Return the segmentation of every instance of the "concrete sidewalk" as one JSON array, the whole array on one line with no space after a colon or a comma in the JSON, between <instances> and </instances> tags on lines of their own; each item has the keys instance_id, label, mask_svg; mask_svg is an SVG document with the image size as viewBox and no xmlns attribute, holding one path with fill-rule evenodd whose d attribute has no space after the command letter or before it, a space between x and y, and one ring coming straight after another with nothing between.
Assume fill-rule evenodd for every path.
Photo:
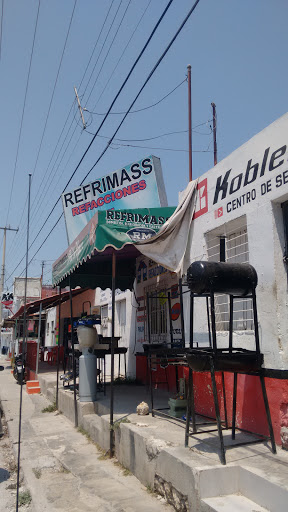
<instances>
[{"instance_id":1,"label":"concrete sidewalk","mask_svg":"<svg viewBox=\"0 0 288 512\"><path fill-rule=\"evenodd\" d=\"M128 471L115 460L111 460L104 457L102 452L81 433L77 431L66 417L58 412L46 413L40 412L51 403L42 395L28 395L23 387L23 394L22 431L21 446L21 465L24 475L26 485L32 495L32 506L35 512L53 511L62 512L84 512L88 511L111 512L156 512L172 510L170 506L166 504L162 498L149 493L145 487ZM0 397L8 425L10 437L17 457L19 405L20 389L13 377L6 362L6 370L0 374Z\"/></svg>"}]
</instances>

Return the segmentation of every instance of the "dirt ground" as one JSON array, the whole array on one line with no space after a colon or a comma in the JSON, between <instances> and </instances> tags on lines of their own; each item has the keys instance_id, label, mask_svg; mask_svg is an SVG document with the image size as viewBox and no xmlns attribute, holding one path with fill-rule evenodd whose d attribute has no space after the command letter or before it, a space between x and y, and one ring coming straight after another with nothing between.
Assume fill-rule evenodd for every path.
<instances>
[{"instance_id":1,"label":"dirt ground","mask_svg":"<svg viewBox=\"0 0 288 512\"><path fill-rule=\"evenodd\" d=\"M2 420L4 435L0 439L0 494L1 498L0 503L0 512L14 512L16 509L16 497L17 475L17 463L14 456L10 440L8 435L7 422L3 414ZM19 491L19 509L22 512L33 512L32 504L30 502L30 492L23 485L23 479L20 473L20 483L21 485Z\"/></svg>"}]
</instances>

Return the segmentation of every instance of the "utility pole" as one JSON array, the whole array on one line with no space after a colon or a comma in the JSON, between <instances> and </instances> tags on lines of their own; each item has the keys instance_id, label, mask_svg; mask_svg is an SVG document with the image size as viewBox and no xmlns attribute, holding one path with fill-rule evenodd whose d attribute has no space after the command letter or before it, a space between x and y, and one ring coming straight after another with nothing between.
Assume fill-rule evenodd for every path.
<instances>
[{"instance_id":1,"label":"utility pole","mask_svg":"<svg viewBox=\"0 0 288 512\"><path fill-rule=\"evenodd\" d=\"M43 282L43 274L44 270L45 262L46 261L42 260L41 267L42 267L41 278L42 284Z\"/></svg>"},{"instance_id":2,"label":"utility pole","mask_svg":"<svg viewBox=\"0 0 288 512\"><path fill-rule=\"evenodd\" d=\"M217 163L217 149L216 132L216 124L217 126L216 120L217 122L216 113L216 107L215 103L211 103L213 115L213 133L214 151L214 167Z\"/></svg>"},{"instance_id":3,"label":"utility pole","mask_svg":"<svg viewBox=\"0 0 288 512\"><path fill-rule=\"evenodd\" d=\"M5 262L6 242L6 232L9 231L14 231L18 232L18 228L16 229L10 227L10 226L0 227L0 229L4 230L3 247L2 266L1 272L0 291L0 301L1 299L0 308L0 325L1 327L2 319L2 297L4 285L5 267Z\"/></svg>"},{"instance_id":4,"label":"utility pole","mask_svg":"<svg viewBox=\"0 0 288 512\"><path fill-rule=\"evenodd\" d=\"M191 65L187 65L188 77L188 113L189 137L189 181L192 181L192 117L191 86Z\"/></svg>"},{"instance_id":5,"label":"utility pole","mask_svg":"<svg viewBox=\"0 0 288 512\"><path fill-rule=\"evenodd\" d=\"M85 130L86 129L86 125L83 113L83 109L82 109L80 101L76 87L74 87L74 89L78 105L78 107L82 121L83 125L83 129Z\"/></svg>"}]
</instances>

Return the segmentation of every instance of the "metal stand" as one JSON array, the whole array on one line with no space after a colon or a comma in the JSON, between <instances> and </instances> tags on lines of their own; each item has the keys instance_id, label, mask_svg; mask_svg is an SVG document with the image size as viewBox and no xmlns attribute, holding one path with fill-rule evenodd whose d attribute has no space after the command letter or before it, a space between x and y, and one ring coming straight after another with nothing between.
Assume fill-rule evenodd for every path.
<instances>
[{"instance_id":1,"label":"metal stand","mask_svg":"<svg viewBox=\"0 0 288 512\"><path fill-rule=\"evenodd\" d=\"M209 293L210 303L211 324L212 334L212 348L210 341L210 346L206 348L192 348L190 353L187 357L190 366L188 387L189 391L186 418L185 447L189 445L189 437L196 433L196 429L194 405L193 374L191 366L195 366L193 371L204 372L210 371L211 376L212 388L218 434L220 446L220 459L222 464L226 464L225 449L222 430L229 429L227 413L225 385L224 371L234 373L233 396L232 427L232 440L235 440L236 426L237 392L237 381L238 373L250 375L259 376L261 384L263 398L269 431L269 436L266 436L245 430L237 427L237 430L254 435L257 439L244 442L236 443L232 446L251 444L271 440L272 452L276 454L276 447L262 367L263 356L260 352L256 297L255 289L253 289L250 295L244 298L252 298L253 309L255 342L256 350L252 351L233 348L233 300L240 297L230 295L229 341L229 349L217 349L216 321L215 320L215 302L214 293ZM225 420L225 426L222 425L216 384L215 371L221 371ZM209 315L208 306L208 294L190 294L192 303L190 307L190 314L193 315L194 307L194 297L206 297L208 319L209 341L211 340ZM193 333L190 332L190 346L193 346ZM212 432L212 430L200 430L197 434ZM190 433L190 418L192 415L192 433ZM193 329L193 319L190 318L190 325Z\"/></svg>"}]
</instances>

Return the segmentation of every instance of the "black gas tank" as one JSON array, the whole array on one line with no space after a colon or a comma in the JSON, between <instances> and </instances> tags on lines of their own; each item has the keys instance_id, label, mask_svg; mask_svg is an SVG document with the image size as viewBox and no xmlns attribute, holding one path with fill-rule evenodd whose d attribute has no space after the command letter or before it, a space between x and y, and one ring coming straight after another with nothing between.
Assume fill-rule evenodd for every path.
<instances>
[{"instance_id":1,"label":"black gas tank","mask_svg":"<svg viewBox=\"0 0 288 512\"><path fill-rule=\"evenodd\" d=\"M223 293L232 295L243 296L250 294L252 290L256 288L258 280L256 271L253 266L247 263L231 263L199 261L194 261L189 267L187 271L187 283L191 291L196 294L215 293Z\"/></svg>"}]
</instances>

